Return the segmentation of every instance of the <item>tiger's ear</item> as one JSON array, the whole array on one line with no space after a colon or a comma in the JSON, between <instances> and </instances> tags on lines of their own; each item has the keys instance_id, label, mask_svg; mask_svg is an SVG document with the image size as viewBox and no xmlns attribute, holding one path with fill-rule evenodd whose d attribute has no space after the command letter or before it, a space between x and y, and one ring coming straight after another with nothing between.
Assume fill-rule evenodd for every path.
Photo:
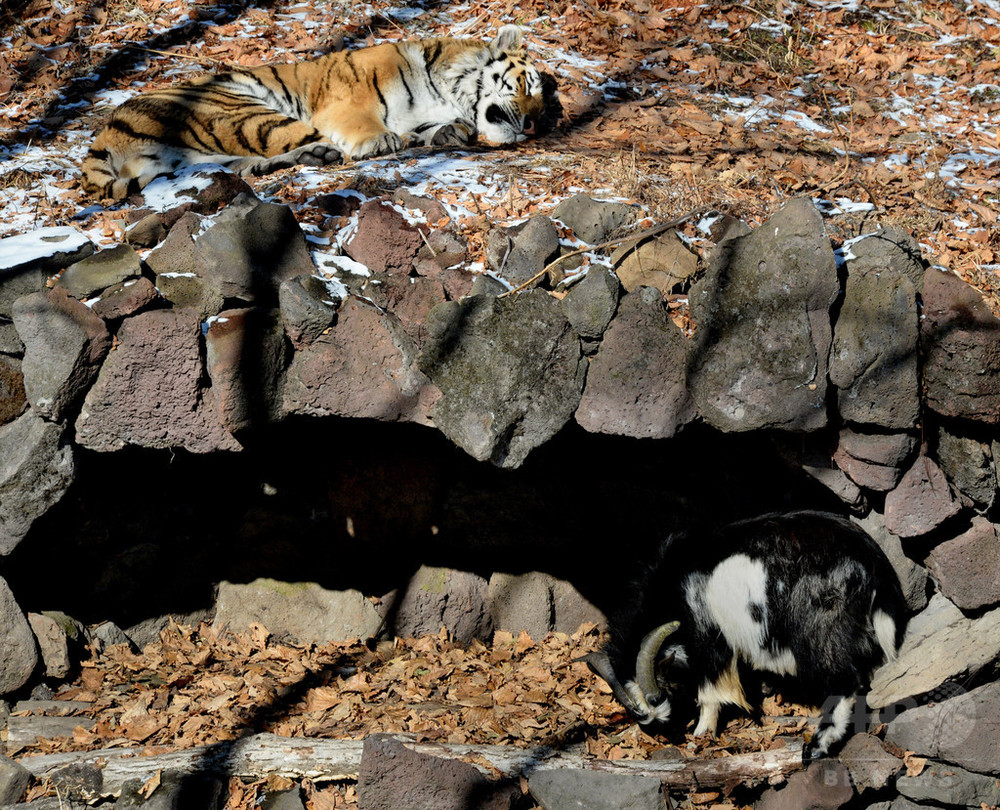
<instances>
[{"instance_id":1,"label":"tiger's ear","mask_svg":"<svg viewBox=\"0 0 1000 810\"><path fill-rule=\"evenodd\" d=\"M497 37L493 41L493 46L502 51L511 51L520 50L522 43L522 32L519 26L515 25L504 25L499 29Z\"/></svg>"}]
</instances>

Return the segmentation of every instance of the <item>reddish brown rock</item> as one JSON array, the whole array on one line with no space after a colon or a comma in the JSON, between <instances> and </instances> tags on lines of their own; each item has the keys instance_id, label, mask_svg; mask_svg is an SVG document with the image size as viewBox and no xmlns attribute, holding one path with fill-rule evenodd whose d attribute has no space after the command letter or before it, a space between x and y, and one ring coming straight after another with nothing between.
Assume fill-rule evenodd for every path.
<instances>
[{"instance_id":1,"label":"reddish brown rock","mask_svg":"<svg viewBox=\"0 0 1000 810\"><path fill-rule=\"evenodd\" d=\"M124 282L113 287L105 292L92 308L95 313L106 320L117 320L134 314L156 300L159 294L152 282L148 278L143 277L136 280Z\"/></svg>"},{"instance_id":2,"label":"reddish brown rock","mask_svg":"<svg viewBox=\"0 0 1000 810\"><path fill-rule=\"evenodd\" d=\"M885 525L888 530L899 537L913 537L927 534L958 513L962 509L944 474L934 461L926 455L921 454L910 469L906 472L895 489L886 496L885 507Z\"/></svg>"},{"instance_id":3,"label":"reddish brown rock","mask_svg":"<svg viewBox=\"0 0 1000 810\"><path fill-rule=\"evenodd\" d=\"M927 560L927 566L943 593L957 606L966 610L972 610L1000 603L1000 543L995 526L984 518L975 518L971 529L960 536L940 544L932 550Z\"/></svg>"},{"instance_id":4,"label":"reddish brown rock","mask_svg":"<svg viewBox=\"0 0 1000 810\"><path fill-rule=\"evenodd\" d=\"M353 259L368 267L374 273L398 273L409 274L413 267L414 260L424 241L416 228L407 222L403 215L388 203L378 200L372 200L363 204L358 214L358 224L356 234L345 246L345 252Z\"/></svg>"},{"instance_id":5,"label":"reddish brown rock","mask_svg":"<svg viewBox=\"0 0 1000 810\"><path fill-rule=\"evenodd\" d=\"M0 355L0 425L6 424L12 421L22 414L27 406L23 375L21 371L21 359Z\"/></svg>"},{"instance_id":6,"label":"reddish brown rock","mask_svg":"<svg viewBox=\"0 0 1000 810\"><path fill-rule=\"evenodd\" d=\"M396 316L407 333L419 347L427 337L426 319L429 313L434 306L447 300L444 286L438 279L397 275L386 275L381 278L382 283L378 285L369 285L368 290L373 301Z\"/></svg>"},{"instance_id":7,"label":"reddish brown rock","mask_svg":"<svg viewBox=\"0 0 1000 810\"><path fill-rule=\"evenodd\" d=\"M120 343L107 359L96 382L88 394L76 424L77 442L83 446L100 451L114 451L130 445L158 448L181 447L196 453L240 449L240 445L224 427L217 414L212 393L199 388L203 373L200 343L201 324L198 315L190 310L154 310L125 320L118 334Z\"/></svg>"},{"instance_id":8,"label":"reddish brown rock","mask_svg":"<svg viewBox=\"0 0 1000 810\"><path fill-rule=\"evenodd\" d=\"M906 462L916 446L916 438L904 433L867 433L845 428L840 433L838 446L833 457L836 464L858 485L877 491L888 491L893 489L902 477Z\"/></svg>"},{"instance_id":9,"label":"reddish brown rock","mask_svg":"<svg viewBox=\"0 0 1000 810\"><path fill-rule=\"evenodd\" d=\"M340 310L336 326L296 354L287 374L284 395L284 409L289 413L332 415L393 421L413 421L426 423L429 410L439 393L415 367L416 347L394 317L385 315L371 304L350 298Z\"/></svg>"},{"instance_id":10,"label":"reddish brown rock","mask_svg":"<svg viewBox=\"0 0 1000 810\"><path fill-rule=\"evenodd\" d=\"M994 316L982 299L980 293L952 273L931 269L926 275L923 294L924 318L921 323L921 344L924 356L923 375L926 403L935 411L946 416L964 418L996 425L1000 423L1000 320Z\"/></svg>"}]
</instances>

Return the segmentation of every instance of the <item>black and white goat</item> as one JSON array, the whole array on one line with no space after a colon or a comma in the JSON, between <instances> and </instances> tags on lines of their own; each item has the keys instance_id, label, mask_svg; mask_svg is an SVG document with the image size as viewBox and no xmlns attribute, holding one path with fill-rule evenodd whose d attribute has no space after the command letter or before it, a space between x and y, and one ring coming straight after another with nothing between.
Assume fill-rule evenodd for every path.
<instances>
[{"instance_id":1,"label":"black and white goat","mask_svg":"<svg viewBox=\"0 0 1000 810\"><path fill-rule=\"evenodd\" d=\"M638 586L607 647L585 659L593 671L609 683L617 700L641 723L667 722L685 691L701 708L694 734L715 733L721 706L728 703L750 710L739 673L740 667L789 679L807 701L825 706L824 716L806 751L807 758L824 755L846 735L858 693L866 684L874 667L895 656L905 620L905 607L897 576L881 550L861 528L836 515L808 511L765 516L735 523L704 537L672 538Z\"/></svg>"}]
</instances>

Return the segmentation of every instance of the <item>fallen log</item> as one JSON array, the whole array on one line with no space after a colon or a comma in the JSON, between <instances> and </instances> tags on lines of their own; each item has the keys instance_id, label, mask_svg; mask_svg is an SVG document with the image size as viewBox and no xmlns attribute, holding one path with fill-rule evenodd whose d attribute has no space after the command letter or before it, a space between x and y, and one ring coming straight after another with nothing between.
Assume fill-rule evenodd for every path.
<instances>
[{"instance_id":1,"label":"fallen log","mask_svg":"<svg viewBox=\"0 0 1000 810\"><path fill-rule=\"evenodd\" d=\"M144 783L161 771L257 779L273 774L293 779L307 778L317 781L357 780L364 741L284 737L263 733L237 740L161 754L141 755L141 749L103 749L95 751L51 754L21 758L20 763L40 780L57 779L62 769L96 768L102 773L101 796L119 796L124 783L134 779ZM593 770L653 778L672 789L689 790L717 788L744 782L774 780L803 767L801 744L797 743L766 751L723 757L677 761L597 760L577 750L560 750L544 747L525 749L503 746L419 742L409 735L391 735L416 752L438 757L468 761L489 776L516 777L553 769Z\"/></svg>"}]
</instances>

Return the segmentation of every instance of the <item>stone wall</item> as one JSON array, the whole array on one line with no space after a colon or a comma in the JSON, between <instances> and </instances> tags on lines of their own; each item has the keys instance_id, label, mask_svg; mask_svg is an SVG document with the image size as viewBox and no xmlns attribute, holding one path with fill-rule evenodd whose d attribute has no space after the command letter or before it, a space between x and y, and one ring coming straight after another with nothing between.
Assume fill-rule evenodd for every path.
<instances>
[{"instance_id":1,"label":"stone wall","mask_svg":"<svg viewBox=\"0 0 1000 810\"><path fill-rule=\"evenodd\" d=\"M996 503L1000 446L1000 323L973 288L923 261L914 239L888 227L834 247L812 202L794 199L758 229L725 219L714 224L712 249L699 257L671 232L635 237L613 254L614 271L599 265L553 295L564 271L545 268L561 247L554 221L542 216L485 239L490 275L467 272L467 244L430 200L407 199L431 212L423 235L388 201L365 202L344 251L372 273L331 280L318 275L305 238L289 211L242 193L211 218L198 209L146 216L132 229L132 244L99 252L69 229L2 240L23 261L0 270L0 556L0 696L26 689L41 676L56 677L68 643L59 623L22 609L25 572L72 519L86 524L80 505L118 475L125 481L176 456L193 478L222 470L203 497L226 515L228 492L216 483L261 460L260 448L292 424L300 437L332 432L328 456L308 463L335 471L325 498L348 542L366 533L411 541L407 582L387 590L342 565L337 587L289 587L248 567L218 590L215 620L232 626L267 616L270 628L299 639L375 634L388 618L394 633L450 632L465 640L502 628L542 633L601 618L626 570L591 580L536 562L547 543L563 557L607 554L608 540L665 533L687 508L735 518L753 509L820 505L852 514L887 552L914 614L899 658L876 673L868 703L890 720L884 741L859 736L841 758L848 791L829 791L829 807L882 791L899 768L865 776L872 762L907 750L942 764L894 781L902 799L965 806L990 805L1000 767L1000 554ZM593 244L635 219L628 206L574 198L551 215ZM802 793L824 793L810 771L762 798L762 806L801 806ZM394 435L413 445L386 454L360 436L379 423L415 423ZM637 484L628 463L646 451L673 464L672 476ZM295 498L310 485L283 468L260 497ZM546 521L590 490L611 493L599 521L590 502L564 521ZM240 530L267 532L281 508L257 512ZM680 290L690 299L687 332L672 318ZM759 470L739 480L746 492L724 486L728 466ZM314 580L308 567L284 566L281 581ZM308 522L289 519L267 537L297 534ZM14 251L16 238L51 246L31 253ZM138 622L127 628L136 642L156 627ZM713 471L711 486L684 466ZM508 553L490 556L502 534ZM638 505L614 512L615 497ZM526 281L524 292L501 294Z\"/></svg>"}]
</instances>

